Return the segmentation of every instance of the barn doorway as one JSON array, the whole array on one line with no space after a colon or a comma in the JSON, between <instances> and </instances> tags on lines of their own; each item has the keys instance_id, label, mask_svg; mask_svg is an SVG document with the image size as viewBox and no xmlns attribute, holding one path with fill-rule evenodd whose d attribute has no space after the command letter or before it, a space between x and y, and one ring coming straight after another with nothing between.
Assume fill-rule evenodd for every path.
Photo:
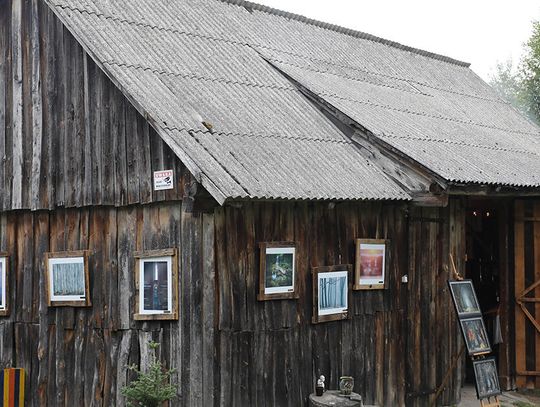
<instances>
[{"instance_id":1,"label":"barn doorway","mask_svg":"<svg viewBox=\"0 0 540 407\"><path fill-rule=\"evenodd\" d=\"M501 374L501 362L506 372L506 360L504 356L507 344L504 338L504 333L508 332L507 321L507 313L505 305L508 292L506 283L507 277L508 249L508 226L507 205L499 200L479 199L469 199L467 203L466 220L466 230L465 277L473 281L481 308L493 351L492 355L496 357L500 375L506 378L507 374ZM474 374L471 360L467 356L464 375L466 383L474 383ZM503 387L508 387L505 379L500 381Z\"/></svg>"}]
</instances>

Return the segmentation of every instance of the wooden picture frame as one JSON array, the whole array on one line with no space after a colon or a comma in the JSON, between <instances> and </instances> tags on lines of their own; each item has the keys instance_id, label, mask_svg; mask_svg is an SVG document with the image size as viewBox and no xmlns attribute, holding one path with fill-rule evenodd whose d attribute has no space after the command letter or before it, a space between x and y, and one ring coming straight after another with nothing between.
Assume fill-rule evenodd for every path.
<instances>
[{"instance_id":1,"label":"wooden picture frame","mask_svg":"<svg viewBox=\"0 0 540 407\"><path fill-rule=\"evenodd\" d=\"M475 378L475 385L478 399L484 399L496 396L502 394L500 387L495 357L491 357L472 361Z\"/></svg>"},{"instance_id":2,"label":"wooden picture frame","mask_svg":"<svg viewBox=\"0 0 540 407\"><path fill-rule=\"evenodd\" d=\"M352 295L352 265L348 264L331 266L315 267L312 268L313 289L313 309L312 324L333 321L342 320L350 318L350 310ZM325 297L324 292L327 292L326 297L325 304L322 302ZM331 300L328 299L330 293Z\"/></svg>"},{"instance_id":3,"label":"wooden picture frame","mask_svg":"<svg viewBox=\"0 0 540 407\"><path fill-rule=\"evenodd\" d=\"M481 311L472 280L457 280L455 281L448 281L448 283L455 309L459 319L464 318L481 315Z\"/></svg>"},{"instance_id":4,"label":"wooden picture frame","mask_svg":"<svg viewBox=\"0 0 540 407\"><path fill-rule=\"evenodd\" d=\"M46 262L45 266L46 280L46 286L48 306L53 307L65 306L70 307L87 307L91 306L91 295L90 290L88 261L89 255L89 251L67 251L63 252L52 252L46 253Z\"/></svg>"},{"instance_id":5,"label":"wooden picture frame","mask_svg":"<svg viewBox=\"0 0 540 407\"><path fill-rule=\"evenodd\" d=\"M134 314L134 320L142 321L149 320L178 320L179 295L178 264L178 252L176 248L167 249L135 252L135 282L136 298ZM152 279L152 275L154 277L152 286L150 286ZM163 296L166 295L165 302Z\"/></svg>"},{"instance_id":6,"label":"wooden picture frame","mask_svg":"<svg viewBox=\"0 0 540 407\"><path fill-rule=\"evenodd\" d=\"M260 258L259 279L259 292L257 297L258 301L289 299L298 299L298 293L297 289L298 285L296 243L292 242L261 242L259 245Z\"/></svg>"},{"instance_id":7,"label":"wooden picture frame","mask_svg":"<svg viewBox=\"0 0 540 407\"><path fill-rule=\"evenodd\" d=\"M463 336L469 355L473 355L475 356L487 354L491 352L491 347L483 319L481 316L470 318L464 318L459 320Z\"/></svg>"},{"instance_id":8,"label":"wooden picture frame","mask_svg":"<svg viewBox=\"0 0 540 407\"><path fill-rule=\"evenodd\" d=\"M389 266L389 255L390 240L384 239L356 239L355 243L356 247L355 278L353 288L355 290L366 290L383 289L387 288L387 282Z\"/></svg>"},{"instance_id":9,"label":"wooden picture frame","mask_svg":"<svg viewBox=\"0 0 540 407\"><path fill-rule=\"evenodd\" d=\"M0 317L4 317L9 316L10 312L10 308L9 306L10 302L9 279L9 254L0 251Z\"/></svg>"}]
</instances>

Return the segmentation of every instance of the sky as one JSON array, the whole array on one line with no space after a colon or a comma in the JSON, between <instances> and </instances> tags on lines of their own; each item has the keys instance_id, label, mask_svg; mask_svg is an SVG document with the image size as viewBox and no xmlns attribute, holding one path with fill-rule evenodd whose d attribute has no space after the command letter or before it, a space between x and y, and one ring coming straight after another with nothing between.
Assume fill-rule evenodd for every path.
<instances>
[{"instance_id":1,"label":"sky","mask_svg":"<svg viewBox=\"0 0 540 407\"><path fill-rule=\"evenodd\" d=\"M414 47L445 55L460 60L471 63L471 68L485 80L489 80L497 63L512 59L515 66L523 52L523 45L532 34L532 21L540 19L540 0L338 0L254 0L254 2L361 31Z\"/></svg>"}]
</instances>

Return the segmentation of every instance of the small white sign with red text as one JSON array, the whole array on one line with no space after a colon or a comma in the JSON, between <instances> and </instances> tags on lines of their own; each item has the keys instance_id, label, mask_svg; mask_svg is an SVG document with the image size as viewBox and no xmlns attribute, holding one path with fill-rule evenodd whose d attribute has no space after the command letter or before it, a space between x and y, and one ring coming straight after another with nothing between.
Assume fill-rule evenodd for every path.
<instances>
[{"instance_id":1,"label":"small white sign with red text","mask_svg":"<svg viewBox=\"0 0 540 407\"><path fill-rule=\"evenodd\" d=\"M165 170L161 171L154 171L154 190L158 191L163 190L173 189L173 181L174 177L173 170Z\"/></svg>"}]
</instances>

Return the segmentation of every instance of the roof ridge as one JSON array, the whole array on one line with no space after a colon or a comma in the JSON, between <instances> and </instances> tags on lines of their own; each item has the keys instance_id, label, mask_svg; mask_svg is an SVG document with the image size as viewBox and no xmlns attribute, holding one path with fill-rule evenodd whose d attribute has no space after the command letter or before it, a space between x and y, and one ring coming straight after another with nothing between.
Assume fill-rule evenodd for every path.
<instances>
[{"instance_id":1,"label":"roof ridge","mask_svg":"<svg viewBox=\"0 0 540 407\"><path fill-rule=\"evenodd\" d=\"M389 40L364 32L306 17L302 15L293 13L245 0L216 0L223 2L244 7L251 11L258 11L298 21L310 25L333 31L354 37L364 39L382 44L437 60L459 66L469 68L471 64L467 62L462 61L440 54L405 45L394 41Z\"/></svg>"}]
</instances>

